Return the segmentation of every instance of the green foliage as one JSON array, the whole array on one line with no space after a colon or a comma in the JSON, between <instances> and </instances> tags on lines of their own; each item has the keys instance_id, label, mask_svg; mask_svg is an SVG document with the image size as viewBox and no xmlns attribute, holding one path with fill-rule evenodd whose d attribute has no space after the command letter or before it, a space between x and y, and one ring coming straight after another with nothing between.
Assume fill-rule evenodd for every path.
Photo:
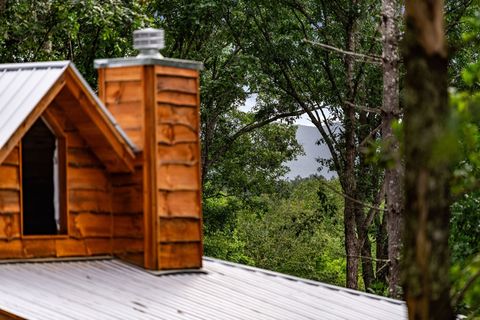
<instances>
[{"instance_id":1,"label":"green foliage","mask_svg":"<svg viewBox=\"0 0 480 320\"><path fill-rule=\"evenodd\" d=\"M339 186L338 181L327 181L317 178L311 178L292 181L284 184L281 193L265 194L255 197L254 201L247 203L235 197L228 197L205 204L210 217L206 218L205 249L206 254L280 272L339 285L343 285L345 281L344 271L346 262L344 255L343 238L342 198L328 188L323 187L327 184L338 190ZM220 213L224 217L230 217L219 224L216 218L210 220L212 216Z\"/></svg>"},{"instance_id":2,"label":"green foliage","mask_svg":"<svg viewBox=\"0 0 480 320\"><path fill-rule=\"evenodd\" d=\"M0 62L28 62L33 61L72 60L93 87L96 87L96 72L93 68L93 60L97 58L127 56L133 53L131 41L133 31L141 26L148 24L149 20L140 2L127 0L115 0L97 1L93 0L71 1L50 0L46 1L11 0L6 2L4 9L0 14Z\"/></svg>"},{"instance_id":3,"label":"green foliage","mask_svg":"<svg viewBox=\"0 0 480 320\"><path fill-rule=\"evenodd\" d=\"M224 155L208 173L205 178L207 182L204 191L206 198L222 191L245 199L266 192L273 192L276 187L277 181L288 172L288 168L284 165L285 161L293 160L302 150L295 138L296 127L288 125L276 123L267 125L240 137L231 145ZM249 122L250 114L238 115L240 121Z\"/></svg>"},{"instance_id":4,"label":"green foliage","mask_svg":"<svg viewBox=\"0 0 480 320\"><path fill-rule=\"evenodd\" d=\"M477 191L480 179L480 62L475 62L466 66L461 72L463 83L458 83L459 90L452 89L450 97L451 104L455 111L454 120L456 132L461 148L460 156L461 158L454 172L454 180L452 184L453 193L457 196L457 200L452 206L450 245L452 252L452 259L453 265L451 271L453 283L452 294L456 299L457 311L472 317L480 316L480 197L480 193ZM466 31L463 38L467 41L477 38L480 30L480 17L478 13L474 18L465 18Z\"/></svg>"},{"instance_id":5,"label":"green foliage","mask_svg":"<svg viewBox=\"0 0 480 320\"><path fill-rule=\"evenodd\" d=\"M163 51L167 57L198 60L204 63L205 69L201 74L201 111L202 169L205 199L230 194L244 199L265 192L271 192L279 177L283 176L287 170L283 163L296 157L302 151L295 139L295 129L292 125L266 122L260 112L245 113L238 110L242 106L262 76L250 54L237 45L236 38L243 36L232 32L230 23L235 24L245 18L241 10L243 2L218 0L170 1L158 0L150 3L148 10L155 12L155 21L156 26L165 28L167 48Z\"/></svg>"}]
</instances>

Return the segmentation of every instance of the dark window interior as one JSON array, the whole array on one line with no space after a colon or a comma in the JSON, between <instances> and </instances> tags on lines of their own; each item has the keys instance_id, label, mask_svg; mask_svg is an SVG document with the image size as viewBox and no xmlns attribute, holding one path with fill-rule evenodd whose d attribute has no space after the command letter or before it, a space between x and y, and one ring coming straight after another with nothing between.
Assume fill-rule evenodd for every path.
<instances>
[{"instance_id":1,"label":"dark window interior","mask_svg":"<svg viewBox=\"0 0 480 320\"><path fill-rule=\"evenodd\" d=\"M47 126L42 119L38 119L22 139L22 178L23 210L23 235L52 235L57 234L57 225L55 219L55 208L54 159L56 144L56 137Z\"/></svg>"}]
</instances>

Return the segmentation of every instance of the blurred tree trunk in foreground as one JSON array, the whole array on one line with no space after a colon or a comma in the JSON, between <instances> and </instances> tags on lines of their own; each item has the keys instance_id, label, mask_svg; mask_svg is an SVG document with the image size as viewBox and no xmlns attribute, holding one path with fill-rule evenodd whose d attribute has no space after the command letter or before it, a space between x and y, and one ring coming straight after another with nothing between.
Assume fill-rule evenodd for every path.
<instances>
[{"instance_id":1,"label":"blurred tree trunk in foreground","mask_svg":"<svg viewBox=\"0 0 480 320\"><path fill-rule=\"evenodd\" d=\"M449 111L447 87L447 69L448 59L445 40L443 16L443 0L406 0L406 32L404 46L404 58L407 72L405 88L405 159L406 163L405 176L405 233L403 271L403 283L410 319L455 319L450 300L448 233L450 213L450 193L448 184L451 177L452 148L449 144L451 135L448 129Z\"/></svg>"}]
</instances>

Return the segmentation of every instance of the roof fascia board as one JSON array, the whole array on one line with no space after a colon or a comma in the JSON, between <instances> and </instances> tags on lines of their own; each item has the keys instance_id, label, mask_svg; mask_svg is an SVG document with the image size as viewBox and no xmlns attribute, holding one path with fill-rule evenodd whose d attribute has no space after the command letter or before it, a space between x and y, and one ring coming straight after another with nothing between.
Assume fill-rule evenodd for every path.
<instances>
[{"instance_id":1,"label":"roof fascia board","mask_svg":"<svg viewBox=\"0 0 480 320\"><path fill-rule=\"evenodd\" d=\"M110 146L120 160L122 166L126 171L133 172L134 170L135 153L131 146L126 139L123 138L118 129L105 113L101 112L101 108L95 95L92 90L88 90L78 73L72 68L67 68L66 72L67 82L67 86L72 95L77 99L82 110L95 124L104 135ZM95 148L92 149L95 153Z\"/></svg>"},{"instance_id":2,"label":"roof fascia board","mask_svg":"<svg viewBox=\"0 0 480 320\"><path fill-rule=\"evenodd\" d=\"M0 320L26 320L26 319L15 314L14 314L2 309L0 309Z\"/></svg>"},{"instance_id":3,"label":"roof fascia board","mask_svg":"<svg viewBox=\"0 0 480 320\"><path fill-rule=\"evenodd\" d=\"M73 63L69 63L69 69L78 80L82 87L89 93L90 97L94 102L93 103L97 105L102 113L115 128L122 138L135 153L139 151L138 147L134 144L116 121L112 114L108 110L89 85L78 70Z\"/></svg>"},{"instance_id":4,"label":"roof fascia board","mask_svg":"<svg viewBox=\"0 0 480 320\"><path fill-rule=\"evenodd\" d=\"M125 58L118 58L102 59L98 59L94 61L94 67L97 69L104 68L136 66L157 65L173 67L189 69L198 70L203 70L203 63L198 61L187 60L167 58L149 57L127 57Z\"/></svg>"},{"instance_id":5,"label":"roof fascia board","mask_svg":"<svg viewBox=\"0 0 480 320\"><path fill-rule=\"evenodd\" d=\"M39 62L17 63L1 64L0 69L3 70L29 70L33 69L54 68L66 68L71 62L67 60L63 61L53 61Z\"/></svg>"}]
</instances>

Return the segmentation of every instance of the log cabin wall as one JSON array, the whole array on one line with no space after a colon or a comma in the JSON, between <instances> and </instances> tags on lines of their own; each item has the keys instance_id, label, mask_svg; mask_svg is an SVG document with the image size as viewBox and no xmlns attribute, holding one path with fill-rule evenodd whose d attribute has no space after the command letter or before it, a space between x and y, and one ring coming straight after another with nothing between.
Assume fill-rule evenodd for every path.
<instances>
[{"instance_id":1,"label":"log cabin wall","mask_svg":"<svg viewBox=\"0 0 480 320\"><path fill-rule=\"evenodd\" d=\"M21 229L22 218L21 211L21 154L19 145L13 149L8 157L0 166L0 259L12 259L83 256L112 255L113 222L112 217L112 187L109 174L87 145L76 129L74 124L66 117L66 110L55 101L47 108L48 118L61 128L65 137L67 149L66 154L66 202L68 225L68 233L64 235L23 236Z\"/></svg>"},{"instance_id":2,"label":"log cabin wall","mask_svg":"<svg viewBox=\"0 0 480 320\"><path fill-rule=\"evenodd\" d=\"M147 268L161 270L171 269L200 268L203 251L201 234L202 228L200 182L199 100L199 64L187 62L183 64L177 60L173 63L168 59L153 59L146 62L133 58L128 60L118 59L96 61L99 74L99 96L119 124L140 149L134 174L113 175L113 204L121 204L118 209L114 207L114 221L120 216L132 217L135 226L130 237L119 237L116 230L123 228L122 223L114 222L114 248L116 243L137 251L131 253L130 258L140 263L142 248L144 253L143 265ZM138 224L139 212L143 213L143 229ZM138 243L143 236L143 247Z\"/></svg>"}]
</instances>

